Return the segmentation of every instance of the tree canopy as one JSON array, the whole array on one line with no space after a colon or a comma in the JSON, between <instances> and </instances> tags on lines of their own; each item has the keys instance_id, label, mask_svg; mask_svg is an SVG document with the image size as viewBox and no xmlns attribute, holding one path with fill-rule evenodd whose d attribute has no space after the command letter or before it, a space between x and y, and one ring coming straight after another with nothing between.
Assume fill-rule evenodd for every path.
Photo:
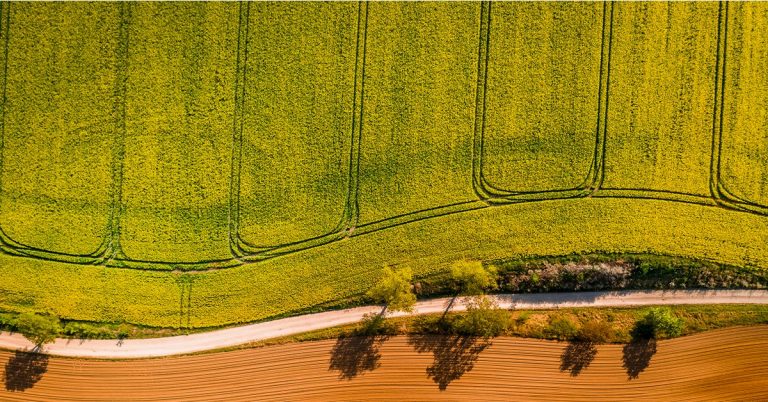
<instances>
[{"instance_id":1,"label":"tree canopy","mask_svg":"<svg viewBox=\"0 0 768 402\"><path fill-rule=\"evenodd\" d=\"M18 316L15 321L15 326L16 330L39 347L47 343L53 342L61 330L60 322L57 317L43 316L29 313L25 313Z\"/></svg>"},{"instance_id":2,"label":"tree canopy","mask_svg":"<svg viewBox=\"0 0 768 402\"><path fill-rule=\"evenodd\" d=\"M493 266L483 266L482 262L469 260L460 260L453 264L451 270L451 276L460 293L466 295L478 295L482 294L487 290L492 290L497 288L497 269Z\"/></svg>"},{"instance_id":3,"label":"tree canopy","mask_svg":"<svg viewBox=\"0 0 768 402\"><path fill-rule=\"evenodd\" d=\"M398 311L411 312L416 302L416 297L412 290L411 282L413 275L411 269L406 267L394 270L390 267L385 267L383 271L380 279L374 287L369 290L368 296L376 301L386 304L389 310Z\"/></svg>"}]
</instances>

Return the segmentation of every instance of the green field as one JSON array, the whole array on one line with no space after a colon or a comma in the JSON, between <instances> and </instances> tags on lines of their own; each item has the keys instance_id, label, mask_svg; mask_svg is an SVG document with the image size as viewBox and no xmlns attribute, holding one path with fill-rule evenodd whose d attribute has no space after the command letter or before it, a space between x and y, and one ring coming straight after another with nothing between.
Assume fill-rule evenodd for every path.
<instances>
[{"instance_id":1,"label":"green field","mask_svg":"<svg viewBox=\"0 0 768 402\"><path fill-rule=\"evenodd\" d=\"M768 93L762 84L768 71L768 4L748 3L5 3L0 6L0 64L3 68L0 153L0 310L46 312L77 320L128 322L156 326L204 327L257 320L336 305L366 292L384 264L410 264L418 276L437 273L459 258L485 259L584 252L637 252L665 254L768 269Z\"/></svg>"}]
</instances>

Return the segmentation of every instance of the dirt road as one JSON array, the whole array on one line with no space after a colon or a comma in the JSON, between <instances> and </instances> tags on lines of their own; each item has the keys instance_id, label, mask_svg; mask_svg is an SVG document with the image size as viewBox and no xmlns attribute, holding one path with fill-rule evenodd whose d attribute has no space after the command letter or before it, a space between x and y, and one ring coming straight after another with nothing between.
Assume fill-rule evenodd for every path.
<instances>
[{"instance_id":1,"label":"dirt road","mask_svg":"<svg viewBox=\"0 0 768 402\"><path fill-rule=\"evenodd\" d=\"M120 342L116 340L91 340L85 341L61 339L45 347L46 353L59 356L97 358L141 358L167 356L224 348L252 342L357 322L367 313L379 313L382 306L363 307L305 315L231 328L183 336L148 339L130 339ZM768 290L679 290L675 291L638 291L592 292L502 295L493 296L502 308L516 308L521 309L571 307L602 307L685 304L768 304ZM0 348L12 350L30 350L34 346L19 334L0 333ZM444 311L451 299L443 298L417 302L414 314L438 313ZM453 304L452 310L459 311L465 310L465 303L460 299ZM401 316L406 314L394 313L389 316Z\"/></svg>"}]
</instances>

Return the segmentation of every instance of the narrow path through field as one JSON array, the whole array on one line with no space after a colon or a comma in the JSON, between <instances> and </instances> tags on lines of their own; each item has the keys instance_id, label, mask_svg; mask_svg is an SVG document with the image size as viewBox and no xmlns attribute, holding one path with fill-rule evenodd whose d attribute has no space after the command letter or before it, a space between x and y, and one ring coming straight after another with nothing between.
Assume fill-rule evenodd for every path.
<instances>
[{"instance_id":1,"label":"narrow path through field","mask_svg":"<svg viewBox=\"0 0 768 402\"><path fill-rule=\"evenodd\" d=\"M59 339L43 349L48 354L61 356L95 358L142 358L177 355L224 348L267 339L290 335L357 322L366 314L380 312L383 306L366 306L355 308L304 315L190 335L147 339L107 340L79 340ZM490 296L504 309L539 309L569 307L613 307L655 305L696 304L768 304L768 290L677 290L673 291L618 291L530 294L503 294ZM20 335L1 332L0 337L0 348L14 350L31 350L34 346ZM442 313L452 298L422 300L417 303L413 314ZM466 309L466 303L459 298L452 306L452 311L461 311ZM404 316L404 313L393 313L388 316Z\"/></svg>"}]
</instances>

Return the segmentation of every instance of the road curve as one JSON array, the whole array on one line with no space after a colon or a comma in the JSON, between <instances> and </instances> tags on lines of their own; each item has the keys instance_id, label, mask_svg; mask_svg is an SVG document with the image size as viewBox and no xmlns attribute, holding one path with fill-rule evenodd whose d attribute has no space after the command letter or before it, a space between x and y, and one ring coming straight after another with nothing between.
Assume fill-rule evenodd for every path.
<instances>
[{"instance_id":1,"label":"road curve","mask_svg":"<svg viewBox=\"0 0 768 402\"><path fill-rule=\"evenodd\" d=\"M85 358L125 359L170 356L218 349L357 322L366 314L380 312L383 306L365 306L355 308L304 315L196 334L160 338L116 340L82 340L58 339L53 343L45 346L44 352L52 355ZM537 309L583 307L619 307L653 305L708 304L768 304L768 290L675 290L671 291L613 291L533 294L503 294L490 296L504 309ZM14 350L32 350L33 344L20 335L0 331L0 348ZM451 298L422 300L417 303L413 315L443 312L451 302ZM458 299L453 303L452 311L463 311L466 307L464 300ZM387 315L392 317L403 316L408 314L396 312Z\"/></svg>"}]
</instances>

